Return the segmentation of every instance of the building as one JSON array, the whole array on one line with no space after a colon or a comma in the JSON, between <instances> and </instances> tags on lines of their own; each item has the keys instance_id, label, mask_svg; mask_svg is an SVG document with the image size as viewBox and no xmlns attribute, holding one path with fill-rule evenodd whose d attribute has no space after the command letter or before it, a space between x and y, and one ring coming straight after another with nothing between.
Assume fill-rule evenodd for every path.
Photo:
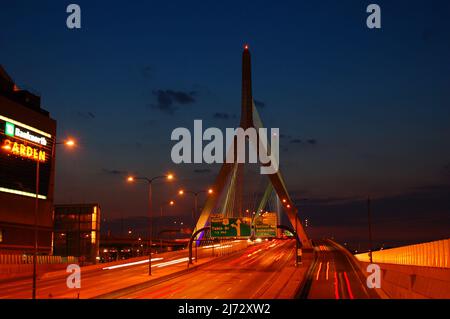
<instances>
[{"instance_id":1,"label":"building","mask_svg":"<svg viewBox=\"0 0 450 319\"><path fill-rule=\"evenodd\" d=\"M68 205L55 205L54 210L54 254L61 256L78 256L80 261L84 261L88 263L96 263L99 258L100 226L101 214L99 204L72 204Z\"/></svg>"},{"instance_id":2,"label":"building","mask_svg":"<svg viewBox=\"0 0 450 319\"><path fill-rule=\"evenodd\" d=\"M36 227L38 232L37 241L39 253L44 254L51 254L52 250L54 174L55 156L56 121L51 118L48 112L41 108L40 97L27 91L19 88L0 65L0 210L0 253L29 253L34 252L35 234ZM38 200L35 199L38 192Z\"/></svg>"}]
</instances>

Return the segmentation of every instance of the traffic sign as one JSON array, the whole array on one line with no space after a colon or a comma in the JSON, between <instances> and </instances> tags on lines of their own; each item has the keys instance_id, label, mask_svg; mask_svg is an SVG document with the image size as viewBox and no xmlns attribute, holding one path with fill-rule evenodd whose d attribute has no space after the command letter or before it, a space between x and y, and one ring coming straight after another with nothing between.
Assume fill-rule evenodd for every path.
<instances>
[{"instance_id":1,"label":"traffic sign","mask_svg":"<svg viewBox=\"0 0 450 319\"><path fill-rule=\"evenodd\" d=\"M251 234L250 226L251 222L251 218L238 218L232 217L228 218L220 216L211 216L211 237L249 237Z\"/></svg>"},{"instance_id":2,"label":"traffic sign","mask_svg":"<svg viewBox=\"0 0 450 319\"><path fill-rule=\"evenodd\" d=\"M255 236L258 237L276 237L277 235L277 214L274 212L266 212L257 216L255 219Z\"/></svg>"}]
</instances>

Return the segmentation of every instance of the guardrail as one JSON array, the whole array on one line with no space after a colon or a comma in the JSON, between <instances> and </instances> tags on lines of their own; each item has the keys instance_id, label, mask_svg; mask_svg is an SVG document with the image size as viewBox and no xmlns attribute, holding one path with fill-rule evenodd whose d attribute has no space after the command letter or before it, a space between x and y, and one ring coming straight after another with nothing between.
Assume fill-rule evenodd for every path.
<instances>
[{"instance_id":1,"label":"guardrail","mask_svg":"<svg viewBox=\"0 0 450 319\"><path fill-rule=\"evenodd\" d=\"M0 265L5 264L33 264L33 255L5 254L0 254ZM78 263L78 258L71 256L66 257L58 256L37 256L37 264L55 264Z\"/></svg>"},{"instance_id":2,"label":"guardrail","mask_svg":"<svg viewBox=\"0 0 450 319\"><path fill-rule=\"evenodd\" d=\"M446 240L433 241L433 242L418 244L383 250L372 252L372 257L373 263L383 263L405 265L428 267L445 268L450 268L450 239L444 239ZM370 262L369 253L361 253L354 256L361 262Z\"/></svg>"}]
</instances>

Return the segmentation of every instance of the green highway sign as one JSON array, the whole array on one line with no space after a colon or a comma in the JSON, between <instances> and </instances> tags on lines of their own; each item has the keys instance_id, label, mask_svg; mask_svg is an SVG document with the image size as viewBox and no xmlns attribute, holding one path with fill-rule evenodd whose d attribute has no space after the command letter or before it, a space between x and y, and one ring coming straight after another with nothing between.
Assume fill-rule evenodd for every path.
<instances>
[{"instance_id":1,"label":"green highway sign","mask_svg":"<svg viewBox=\"0 0 450 319\"><path fill-rule=\"evenodd\" d=\"M276 237L277 235L277 214L273 212L266 212L257 216L255 219L255 236L258 237Z\"/></svg>"},{"instance_id":2,"label":"green highway sign","mask_svg":"<svg viewBox=\"0 0 450 319\"><path fill-rule=\"evenodd\" d=\"M251 218L238 218L232 217L228 218L216 215L211 217L211 237L249 237L251 234Z\"/></svg>"}]
</instances>

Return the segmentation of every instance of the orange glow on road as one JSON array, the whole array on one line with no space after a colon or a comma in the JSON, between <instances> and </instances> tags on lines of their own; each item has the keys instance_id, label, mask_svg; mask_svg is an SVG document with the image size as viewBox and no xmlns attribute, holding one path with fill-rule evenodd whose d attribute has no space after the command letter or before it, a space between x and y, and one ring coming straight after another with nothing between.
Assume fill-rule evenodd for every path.
<instances>
[{"instance_id":1,"label":"orange glow on road","mask_svg":"<svg viewBox=\"0 0 450 319\"><path fill-rule=\"evenodd\" d=\"M250 257L262 251L262 249L259 249L254 252L247 255L247 257Z\"/></svg>"}]
</instances>

